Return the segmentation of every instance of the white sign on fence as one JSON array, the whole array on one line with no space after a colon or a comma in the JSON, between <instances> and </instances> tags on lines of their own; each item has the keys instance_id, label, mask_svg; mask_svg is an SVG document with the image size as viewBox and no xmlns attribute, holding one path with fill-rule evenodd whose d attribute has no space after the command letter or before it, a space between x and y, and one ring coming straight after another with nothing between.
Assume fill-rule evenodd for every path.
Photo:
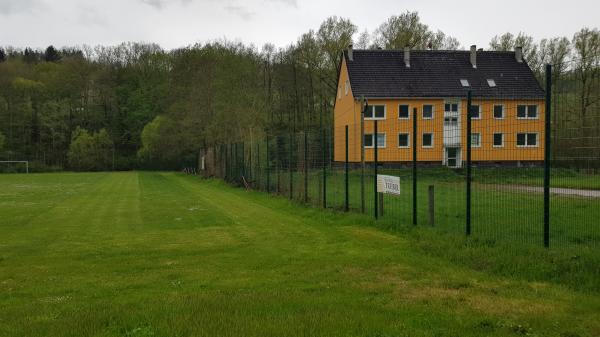
<instances>
[{"instance_id":1,"label":"white sign on fence","mask_svg":"<svg viewBox=\"0 0 600 337\"><path fill-rule=\"evenodd\" d=\"M395 176L383 175L377 175L377 191L380 193L385 193L389 194L400 195L400 178Z\"/></svg>"}]
</instances>

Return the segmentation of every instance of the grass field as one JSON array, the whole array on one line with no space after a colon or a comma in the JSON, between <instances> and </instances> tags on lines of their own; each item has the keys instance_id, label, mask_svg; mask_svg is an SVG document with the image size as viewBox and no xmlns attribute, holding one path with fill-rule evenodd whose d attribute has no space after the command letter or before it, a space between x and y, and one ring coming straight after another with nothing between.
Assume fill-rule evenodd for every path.
<instances>
[{"instance_id":1,"label":"grass field","mask_svg":"<svg viewBox=\"0 0 600 337\"><path fill-rule=\"evenodd\" d=\"M0 336L424 336L600 336L600 265L597 252L573 254L532 248L526 251L516 251L471 240L457 239L426 228L392 232L376 227L368 216L338 214L292 204L285 199L229 187L224 183L171 173L131 172L125 173L0 175Z\"/></svg>"}]
</instances>

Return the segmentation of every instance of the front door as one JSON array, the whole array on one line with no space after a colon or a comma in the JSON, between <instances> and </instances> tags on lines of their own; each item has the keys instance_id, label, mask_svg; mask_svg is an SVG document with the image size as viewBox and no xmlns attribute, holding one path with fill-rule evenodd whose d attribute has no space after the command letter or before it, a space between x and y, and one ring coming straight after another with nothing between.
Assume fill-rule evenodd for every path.
<instances>
[{"instance_id":1,"label":"front door","mask_svg":"<svg viewBox=\"0 0 600 337\"><path fill-rule=\"evenodd\" d=\"M446 165L451 168L457 168L461 167L461 153L460 148L456 147L446 147Z\"/></svg>"}]
</instances>

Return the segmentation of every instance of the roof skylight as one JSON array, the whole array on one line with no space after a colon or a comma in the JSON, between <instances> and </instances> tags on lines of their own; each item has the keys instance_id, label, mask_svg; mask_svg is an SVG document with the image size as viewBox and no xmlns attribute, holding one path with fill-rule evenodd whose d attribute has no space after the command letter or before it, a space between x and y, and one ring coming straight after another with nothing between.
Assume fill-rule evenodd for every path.
<instances>
[{"instance_id":1,"label":"roof skylight","mask_svg":"<svg viewBox=\"0 0 600 337\"><path fill-rule=\"evenodd\" d=\"M464 87L469 87L469 83L467 79L460 79L461 85Z\"/></svg>"},{"instance_id":2,"label":"roof skylight","mask_svg":"<svg viewBox=\"0 0 600 337\"><path fill-rule=\"evenodd\" d=\"M494 80L492 79L487 79L487 84L488 82L489 87L496 87L496 84Z\"/></svg>"}]
</instances>

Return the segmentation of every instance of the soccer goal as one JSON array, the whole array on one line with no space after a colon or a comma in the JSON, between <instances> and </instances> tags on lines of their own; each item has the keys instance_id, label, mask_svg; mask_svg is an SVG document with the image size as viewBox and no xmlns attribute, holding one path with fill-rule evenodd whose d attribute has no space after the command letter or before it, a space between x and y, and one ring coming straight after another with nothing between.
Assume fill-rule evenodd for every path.
<instances>
[{"instance_id":1,"label":"soccer goal","mask_svg":"<svg viewBox=\"0 0 600 337\"><path fill-rule=\"evenodd\" d=\"M29 173L29 161L0 161L0 163L2 166L14 164L17 165L23 165L24 163L26 173ZM1 173L1 169L0 171Z\"/></svg>"}]
</instances>

